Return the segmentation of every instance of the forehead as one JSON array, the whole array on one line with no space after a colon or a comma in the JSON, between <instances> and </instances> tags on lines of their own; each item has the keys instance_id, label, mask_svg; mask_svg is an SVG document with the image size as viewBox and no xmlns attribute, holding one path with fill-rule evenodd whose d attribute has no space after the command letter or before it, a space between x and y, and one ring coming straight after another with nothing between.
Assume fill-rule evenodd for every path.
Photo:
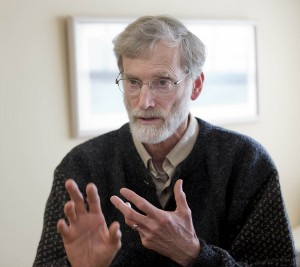
<instances>
[{"instance_id":1,"label":"forehead","mask_svg":"<svg viewBox=\"0 0 300 267\"><path fill-rule=\"evenodd\" d=\"M160 74L168 76L173 76L183 71L181 56L179 46L171 46L163 42L159 42L151 49L146 49L137 57L133 58L124 56L123 59L123 68L125 74L129 74L136 75L140 77L147 77L154 76Z\"/></svg>"}]
</instances>

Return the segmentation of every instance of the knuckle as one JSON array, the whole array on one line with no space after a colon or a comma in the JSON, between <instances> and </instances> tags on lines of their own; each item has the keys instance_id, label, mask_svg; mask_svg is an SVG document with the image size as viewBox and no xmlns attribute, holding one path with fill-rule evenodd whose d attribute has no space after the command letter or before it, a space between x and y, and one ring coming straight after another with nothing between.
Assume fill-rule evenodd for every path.
<instances>
[{"instance_id":1,"label":"knuckle","mask_svg":"<svg viewBox=\"0 0 300 267\"><path fill-rule=\"evenodd\" d=\"M134 212L135 213L133 209L128 209L126 217L130 220L132 220L134 216Z\"/></svg>"},{"instance_id":2,"label":"knuckle","mask_svg":"<svg viewBox=\"0 0 300 267\"><path fill-rule=\"evenodd\" d=\"M161 227L161 226L170 224L172 221L172 215L168 213L164 213L163 216L160 216L157 221L158 223L157 227Z\"/></svg>"},{"instance_id":3,"label":"knuckle","mask_svg":"<svg viewBox=\"0 0 300 267\"><path fill-rule=\"evenodd\" d=\"M183 217L186 219L190 219L192 217L192 213L190 208L187 208L183 214Z\"/></svg>"},{"instance_id":4,"label":"knuckle","mask_svg":"<svg viewBox=\"0 0 300 267\"><path fill-rule=\"evenodd\" d=\"M147 248L148 248L148 240L145 238L144 238L140 241L142 241L142 245Z\"/></svg>"},{"instance_id":5,"label":"knuckle","mask_svg":"<svg viewBox=\"0 0 300 267\"><path fill-rule=\"evenodd\" d=\"M160 231L161 229L161 228L160 224L155 224L154 226L153 224L152 231L154 233L156 233ZM150 233L148 238L153 238L153 234L151 233Z\"/></svg>"},{"instance_id":6,"label":"knuckle","mask_svg":"<svg viewBox=\"0 0 300 267\"><path fill-rule=\"evenodd\" d=\"M149 248L147 249L152 249L151 243L152 245L151 239L152 241L152 235L148 235L147 237L142 238L142 240L141 240L144 247Z\"/></svg>"}]
</instances>

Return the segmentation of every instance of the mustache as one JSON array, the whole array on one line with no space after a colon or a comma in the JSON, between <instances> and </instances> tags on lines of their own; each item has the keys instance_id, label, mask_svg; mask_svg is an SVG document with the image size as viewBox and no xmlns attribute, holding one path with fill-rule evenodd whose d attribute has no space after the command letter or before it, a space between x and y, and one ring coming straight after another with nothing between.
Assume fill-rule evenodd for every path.
<instances>
[{"instance_id":1,"label":"mustache","mask_svg":"<svg viewBox=\"0 0 300 267\"><path fill-rule=\"evenodd\" d=\"M142 110L137 108L132 110L131 111L131 115L135 117L151 118L156 117L161 118L165 118L165 115L163 111L151 109L147 110Z\"/></svg>"}]
</instances>

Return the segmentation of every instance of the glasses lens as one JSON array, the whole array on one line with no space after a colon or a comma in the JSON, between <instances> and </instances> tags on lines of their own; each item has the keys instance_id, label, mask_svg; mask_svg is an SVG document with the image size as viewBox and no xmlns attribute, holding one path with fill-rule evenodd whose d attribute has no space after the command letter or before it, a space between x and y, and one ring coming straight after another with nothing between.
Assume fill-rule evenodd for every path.
<instances>
[{"instance_id":1,"label":"glasses lens","mask_svg":"<svg viewBox=\"0 0 300 267\"><path fill-rule=\"evenodd\" d=\"M122 92L125 93L125 92L130 95L135 95L139 94L141 87L141 82L135 79L121 79L118 84L119 84L119 87Z\"/></svg>"},{"instance_id":2,"label":"glasses lens","mask_svg":"<svg viewBox=\"0 0 300 267\"><path fill-rule=\"evenodd\" d=\"M121 92L124 93L124 80L119 80L118 83L118 87Z\"/></svg>"},{"instance_id":3,"label":"glasses lens","mask_svg":"<svg viewBox=\"0 0 300 267\"><path fill-rule=\"evenodd\" d=\"M153 80L150 85L151 88L154 93L164 95L162 94L166 94L170 92L174 86L170 79L162 78L154 80Z\"/></svg>"}]
</instances>

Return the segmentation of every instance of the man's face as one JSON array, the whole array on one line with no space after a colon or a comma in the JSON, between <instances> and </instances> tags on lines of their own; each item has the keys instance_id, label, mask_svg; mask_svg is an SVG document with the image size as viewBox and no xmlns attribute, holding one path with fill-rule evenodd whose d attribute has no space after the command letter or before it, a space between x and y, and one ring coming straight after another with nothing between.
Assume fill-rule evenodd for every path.
<instances>
[{"instance_id":1,"label":"man's face","mask_svg":"<svg viewBox=\"0 0 300 267\"><path fill-rule=\"evenodd\" d=\"M143 85L139 94L133 96L124 91L124 101L128 114L131 130L134 138L144 143L153 144L159 143L173 136L188 116L191 97L192 84L189 75L182 82L178 84L170 94L161 96L155 95L149 89L147 84ZM180 55L177 47L170 47L161 42L159 42L151 53L142 53L142 55L136 58L123 57L124 76L136 79L145 83L157 78L166 77L176 81L184 77L186 74L181 66Z\"/></svg>"}]
</instances>

